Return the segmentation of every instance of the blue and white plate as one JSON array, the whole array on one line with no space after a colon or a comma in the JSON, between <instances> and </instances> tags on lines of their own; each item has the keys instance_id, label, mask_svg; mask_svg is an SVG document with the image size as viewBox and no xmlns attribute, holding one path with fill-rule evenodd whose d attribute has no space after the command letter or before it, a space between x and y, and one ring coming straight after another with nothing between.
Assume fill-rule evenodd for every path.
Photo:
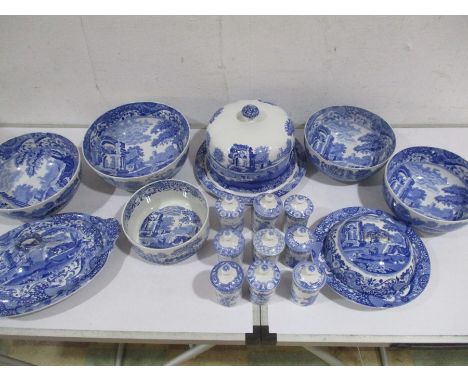
<instances>
[{"instance_id":1,"label":"blue and white plate","mask_svg":"<svg viewBox=\"0 0 468 382\"><path fill-rule=\"evenodd\" d=\"M33 312L43 309L64 299L88 283L102 268L119 235L119 225L116 219L105 219L80 213L65 213L49 217L45 219L22 225L0 236L0 316L15 316Z\"/></svg>"},{"instance_id":2,"label":"blue and white plate","mask_svg":"<svg viewBox=\"0 0 468 382\"><path fill-rule=\"evenodd\" d=\"M58 209L71 199L79 185L80 159L78 150L74 144L66 138L58 134L38 132L26 134L10 139L0 145L0 213L22 218L40 218Z\"/></svg>"},{"instance_id":3,"label":"blue and white plate","mask_svg":"<svg viewBox=\"0 0 468 382\"><path fill-rule=\"evenodd\" d=\"M405 149L394 155L387 164L384 179L384 195L388 205L398 217L418 229L429 232L446 232L457 228L468 223L468 162L454 153L442 149L431 147L419 146Z\"/></svg>"},{"instance_id":4,"label":"blue and white plate","mask_svg":"<svg viewBox=\"0 0 468 382\"><path fill-rule=\"evenodd\" d=\"M207 160L206 142L202 143L197 153L194 170L196 177L206 191L218 197L229 195L235 195L244 203L248 205L252 204L253 200L257 195L268 192L273 193L278 196L282 196L289 192L297 186L306 172L306 159L303 146L296 139L296 143L290 159L290 165L285 173L272 181L258 182L254 182L250 183L249 188L240 188L227 184L212 171L210 169Z\"/></svg>"},{"instance_id":5,"label":"blue and white plate","mask_svg":"<svg viewBox=\"0 0 468 382\"><path fill-rule=\"evenodd\" d=\"M420 295L424 290L428 283L430 275L430 261L428 253L422 241L412 228L406 227L405 235L409 242L412 250L415 261L415 267L413 275L406 287L402 288L392 295L382 296L375 295L363 292L350 287L338 279L330 269L325 259L323 251L320 251L318 262L325 268L327 275L327 284L336 292L340 295L356 303L372 307L385 308L395 307L409 303ZM368 214L379 216L389 217L389 215L383 211L360 207L351 207L338 210L326 216L313 231L317 241L323 243L327 237L330 230L336 225L348 219Z\"/></svg>"}]
</instances>

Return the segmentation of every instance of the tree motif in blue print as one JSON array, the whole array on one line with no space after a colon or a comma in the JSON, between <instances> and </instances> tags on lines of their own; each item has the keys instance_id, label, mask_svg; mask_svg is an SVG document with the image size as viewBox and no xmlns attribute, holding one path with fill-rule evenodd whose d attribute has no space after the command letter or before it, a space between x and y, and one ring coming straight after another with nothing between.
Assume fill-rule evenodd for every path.
<instances>
[{"instance_id":1,"label":"tree motif in blue print","mask_svg":"<svg viewBox=\"0 0 468 382\"><path fill-rule=\"evenodd\" d=\"M292 136L294 133L294 126L291 119L288 118L288 119L285 124L285 130L288 136Z\"/></svg>"},{"instance_id":2,"label":"tree motif in blue print","mask_svg":"<svg viewBox=\"0 0 468 382\"><path fill-rule=\"evenodd\" d=\"M219 148L215 148L213 154L214 159L219 163L222 163L224 160L224 156L223 152Z\"/></svg>"},{"instance_id":3,"label":"tree motif in blue print","mask_svg":"<svg viewBox=\"0 0 468 382\"><path fill-rule=\"evenodd\" d=\"M265 168L272 164L269 158L269 148L266 146L260 146L255 148L255 150L251 147L247 145L239 144L234 144L230 149L228 156L229 160L229 169L237 171L245 172L247 171L251 172Z\"/></svg>"},{"instance_id":4,"label":"tree motif in blue print","mask_svg":"<svg viewBox=\"0 0 468 382\"><path fill-rule=\"evenodd\" d=\"M209 124L213 123L216 118L223 112L224 108L222 107L216 111L210 119L209 122Z\"/></svg>"}]
</instances>

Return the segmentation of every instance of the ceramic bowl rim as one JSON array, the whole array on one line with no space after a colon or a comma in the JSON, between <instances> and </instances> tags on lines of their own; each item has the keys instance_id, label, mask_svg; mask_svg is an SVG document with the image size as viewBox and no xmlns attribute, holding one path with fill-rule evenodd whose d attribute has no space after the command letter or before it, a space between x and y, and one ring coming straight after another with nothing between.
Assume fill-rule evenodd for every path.
<instances>
[{"instance_id":1,"label":"ceramic bowl rim","mask_svg":"<svg viewBox=\"0 0 468 382\"><path fill-rule=\"evenodd\" d=\"M186 181L181 180L177 179L167 179L163 180L158 180L145 185L137 190L132 195L127 201L124 206L122 210L120 222L121 222L122 230L129 241L132 245L136 247L142 251L149 251L155 254L162 253L166 253L171 254L172 252L181 248L185 248L188 244L189 245L201 236L204 232L209 224L209 204L205 194L201 189L194 185ZM194 235L188 240L175 246L170 247L166 248L154 248L145 246L133 240L127 232L124 215L128 205L137 194L144 189L149 187L155 184L161 182L175 182L182 183L187 186L191 187L197 190L201 195L204 202L207 213L202 225L196 234Z\"/></svg>"},{"instance_id":2,"label":"ceramic bowl rim","mask_svg":"<svg viewBox=\"0 0 468 382\"><path fill-rule=\"evenodd\" d=\"M152 176L159 174L168 169L168 168L176 163L185 155L189 148L190 140L190 132L191 128L189 123L185 116L180 111L173 107L169 105L163 103L150 101L147 102L143 101L139 101L120 105L108 110L95 119L87 129L85 133L84 137L81 143L81 148L85 162L99 175L105 178L112 179L116 181L123 182L127 182L140 181ZM84 148L84 143L88 135L88 131L89 131L96 121L111 111L118 108L128 106L142 104L144 103L147 104L152 104L156 105L163 106L173 109L179 113L182 117L187 126L188 135L186 144L180 154L172 161L167 164L161 168L155 171L153 171L147 174L133 177L121 177L113 175L106 174L101 171L91 164L86 155Z\"/></svg>"},{"instance_id":3,"label":"ceramic bowl rim","mask_svg":"<svg viewBox=\"0 0 468 382\"><path fill-rule=\"evenodd\" d=\"M392 156L395 151L396 147L396 137L392 127L388 122L378 115L366 109L355 106L347 105L334 105L319 110L310 116L305 124L304 129L304 144L309 152L312 153L319 158L321 162L337 167L337 168L354 171L370 170L371 171L376 170L384 165ZM320 113L326 110L335 107L345 107L363 111L373 114L387 124L391 133L392 137L392 149L390 153L382 160L378 163L372 166L350 167L338 164L336 162L326 159L321 155L311 148L309 143L307 139L307 132L310 120L315 117Z\"/></svg>"},{"instance_id":4,"label":"ceramic bowl rim","mask_svg":"<svg viewBox=\"0 0 468 382\"><path fill-rule=\"evenodd\" d=\"M70 179L65 186L60 189L52 195L38 203L33 204L25 207L11 208L0 208L0 212L7 214L22 212L30 210L34 210L46 204L51 201L55 200L59 195L63 194L68 188L72 186L76 179L77 179L81 169L81 158L80 151L76 145L69 139L63 135L51 132L44 133L39 131L37 132L28 133L13 137L11 139L16 138L27 135L38 134L51 134L60 137L60 139L66 139L74 148L76 150L78 161L72 177ZM0 143L0 146L9 141L10 139L6 141Z\"/></svg>"},{"instance_id":5,"label":"ceramic bowl rim","mask_svg":"<svg viewBox=\"0 0 468 382\"><path fill-rule=\"evenodd\" d=\"M384 176L384 186L388 191L394 200L395 200L401 205L408 209L411 213L428 221L432 221L440 224L441 223L451 224L452 223L461 223L463 224L468 223L468 217L464 219L454 220L439 219L426 215L425 215L413 208L404 203L394 192L390 186L387 179L388 175L388 169L389 165L396 155L409 149L418 148L426 148L439 150L445 151L458 157L464 160L464 158L457 154L451 151L445 149L429 146L412 146L403 149L393 154L389 159L385 167ZM411 220L415 220L412 217Z\"/></svg>"}]
</instances>

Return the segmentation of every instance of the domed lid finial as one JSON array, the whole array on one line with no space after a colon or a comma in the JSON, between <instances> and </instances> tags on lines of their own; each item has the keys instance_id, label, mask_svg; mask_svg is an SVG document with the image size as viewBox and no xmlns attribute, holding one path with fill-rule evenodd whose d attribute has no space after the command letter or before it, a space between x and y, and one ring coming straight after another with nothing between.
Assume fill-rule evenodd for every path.
<instances>
[{"instance_id":1,"label":"domed lid finial","mask_svg":"<svg viewBox=\"0 0 468 382\"><path fill-rule=\"evenodd\" d=\"M242 108L241 112L244 117L250 119L248 120L252 120L254 119L258 116L259 112L259 110L257 106L251 104L247 104Z\"/></svg>"}]
</instances>

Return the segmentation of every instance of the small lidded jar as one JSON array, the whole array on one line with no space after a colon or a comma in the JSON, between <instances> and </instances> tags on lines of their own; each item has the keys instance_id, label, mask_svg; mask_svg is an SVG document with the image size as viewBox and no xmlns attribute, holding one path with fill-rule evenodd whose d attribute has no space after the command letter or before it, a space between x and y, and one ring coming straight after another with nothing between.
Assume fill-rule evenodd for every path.
<instances>
[{"instance_id":1,"label":"small lidded jar","mask_svg":"<svg viewBox=\"0 0 468 382\"><path fill-rule=\"evenodd\" d=\"M254 198L253 203L253 209L252 224L253 232L266 228L275 228L276 221L283 209L283 204L281 199L276 195L272 193L266 193L258 195Z\"/></svg>"},{"instance_id":2,"label":"small lidded jar","mask_svg":"<svg viewBox=\"0 0 468 382\"><path fill-rule=\"evenodd\" d=\"M257 260L247 269L247 281L249 285L252 303L260 305L267 303L279 284L281 275L277 265L267 260Z\"/></svg>"},{"instance_id":3,"label":"small lidded jar","mask_svg":"<svg viewBox=\"0 0 468 382\"><path fill-rule=\"evenodd\" d=\"M307 197L299 194L294 194L296 195L291 195L285 200L284 205L285 213L286 217L284 225L284 231L286 231L290 225L295 224L303 225L307 227L308 225L309 218L314 210L314 206L311 200Z\"/></svg>"},{"instance_id":4,"label":"small lidded jar","mask_svg":"<svg viewBox=\"0 0 468 382\"><path fill-rule=\"evenodd\" d=\"M210 280L216 291L218 302L222 305L227 306L231 306L235 305L240 296L244 277L243 271L240 265L234 262L228 261L230 262L218 262L213 268L210 275Z\"/></svg>"},{"instance_id":5,"label":"small lidded jar","mask_svg":"<svg viewBox=\"0 0 468 382\"><path fill-rule=\"evenodd\" d=\"M218 255L218 259L220 262L225 261L233 261L241 264L243 254L245 245L245 240L241 232L233 229L227 229L221 231L217 233L214 239L213 245L215 250Z\"/></svg>"},{"instance_id":6,"label":"small lidded jar","mask_svg":"<svg viewBox=\"0 0 468 382\"><path fill-rule=\"evenodd\" d=\"M322 268L316 262L301 262L294 266L291 289L291 300L296 303L303 306L311 305L316 299L321 289L326 284L326 276Z\"/></svg>"},{"instance_id":7,"label":"small lidded jar","mask_svg":"<svg viewBox=\"0 0 468 382\"><path fill-rule=\"evenodd\" d=\"M216 200L215 205L215 209L219 219L220 223L222 229L234 229L242 231L244 224L244 219L245 205L240 199L233 195L228 194Z\"/></svg>"},{"instance_id":8,"label":"small lidded jar","mask_svg":"<svg viewBox=\"0 0 468 382\"><path fill-rule=\"evenodd\" d=\"M275 228L267 228L257 231L254 235L253 241L254 257L255 260L268 260L274 263L278 261L279 257L285 248L285 241L284 234L279 230Z\"/></svg>"},{"instance_id":9,"label":"small lidded jar","mask_svg":"<svg viewBox=\"0 0 468 382\"><path fill-rule=\"evenodd\" d=\"M312 231L306 227L297 224L293 224L286 230L285 239L287 249L284 260L284 264L294 269L297 263L304 261L312 261L312 251L314 244L314 237Z\"/></svg>"}]
</instances>

